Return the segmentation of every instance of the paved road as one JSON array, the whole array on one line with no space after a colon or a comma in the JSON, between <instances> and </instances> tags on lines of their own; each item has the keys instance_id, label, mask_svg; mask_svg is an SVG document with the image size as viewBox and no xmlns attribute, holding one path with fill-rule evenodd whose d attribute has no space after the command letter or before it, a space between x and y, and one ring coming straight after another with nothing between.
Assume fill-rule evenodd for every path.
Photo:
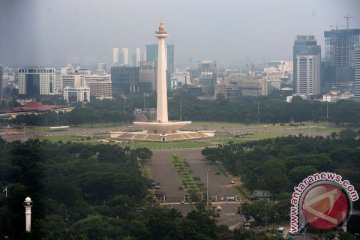
<instances>
[{"instance_id":1,"label":"paved road","mask_svg":"<svg viewBox=\"0 0 360 240\"><path fill-rule=\"evenodd\" d=\"M235 192L230 183L232 179L228 179L228 178L222 175L215 175L216 170L205 160L201 153L202 149L198 148L191 149L185 149L173 150L174 153L179 156L184 157L189 164L194 176L199 177L201 181L206 188L207 182L207 176L208 174L209 199L211 199L211 196L218 196L218 201L220 201L222 196L225 200L226 197L235 196Z\"/></svg>"},{"instance_id":2,"label":"paved road","mask_svg":"<svg viewBox=\"0 0 360 240\"><path fill-rule=\"evenodd\" d=\"M151 159L148 164L150 171L150 177L155 181L160 183L160 187L159 191L164 192L167 199L167 201L175 202L179 202L183 199L181 198L187 193L183 190L179 190L179 186L183 185L178 174L176 170L172 165L170 158L174 152L170 150L153 150L153 155Z\"/></svg>"},{"instance_id":3,"label":"paved road","mask_svg":"<svg viewBox=\"0 0 360 240\"><path fill-rule=\"evenodd\" d=\"M209 165L207 161L201 156L201 148L196 148L192 149L154 150L152 159L149 162L150 174L152 178L160 183L161 188L160 190L164 192L167 198L167 206L175 208L182 212L185 216L193 207L192 205L179 204L181 201L177 200L187 193L183 190L179 190L178 187L182 184L176 170L172 165L170 159L174 153L179 156L184 157L189 164L194 176L199 177L202 183L206 186L206 176L208 171L209 183L209 196L218 195L218 199L219 201L221 196L234 196L235 192L229 183L232 181L222 175L216 175L212 165ZM218 219L218 223L230 226L238 224L243 221L243 217L237 214L236 213L240 203L230 202L218 202L213 204L214 207L221 206L220 216ZM169 202L173 202L174 199L177 203L170 204Z\"/></svg>"}]
</instances>

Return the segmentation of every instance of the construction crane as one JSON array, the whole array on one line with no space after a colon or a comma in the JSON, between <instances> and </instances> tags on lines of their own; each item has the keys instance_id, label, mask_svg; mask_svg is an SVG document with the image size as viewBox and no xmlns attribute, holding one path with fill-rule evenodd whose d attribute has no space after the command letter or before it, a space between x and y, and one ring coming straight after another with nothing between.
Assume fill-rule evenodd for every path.
<instances>
[{"instance_id":1,"label":"construction crane","mask_svg":"<svg viewBox=\"0 0 360 240\"><path fill-rule=\"evenodd\" d=\"M346 28L348 31L349 27L349 22L351 18L356 18L353 16L352 16L347 15L343 17L346 19Z\"/></svg>"}]
</instances>

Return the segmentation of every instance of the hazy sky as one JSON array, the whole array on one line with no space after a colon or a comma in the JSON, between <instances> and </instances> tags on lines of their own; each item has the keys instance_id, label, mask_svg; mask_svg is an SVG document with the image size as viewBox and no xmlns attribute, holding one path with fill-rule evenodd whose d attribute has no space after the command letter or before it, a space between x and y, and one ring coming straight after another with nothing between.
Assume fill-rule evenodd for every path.
<instances>
[{"instance_id":1,"label":"hazy sky","mask_svg":"<svg viewBox=\"0 0 360 240\"><path fill-rule=\"evenodd\" d=\"M175 63L190 64L191 58L194 62L202 59L216 60L220 64L245 64L249 62L261 63L271 60L284 60L292 58L292 43L297 34L315 34L319 44L323 45L323 31L335 26L344 27L346 23L344 16L348 14L355 17L351 19L351 27L360 28L360 0L0 0L0 64L11 65L36 65L72 63L92 64L103 61L111 63L113 47L128 47L131 54L137 46L145 50L145 44L155 42L154 32L158 25L160 18L164 19L165 26L169 33L169 42L175 44Z\"/></svg>"}]
</instances>

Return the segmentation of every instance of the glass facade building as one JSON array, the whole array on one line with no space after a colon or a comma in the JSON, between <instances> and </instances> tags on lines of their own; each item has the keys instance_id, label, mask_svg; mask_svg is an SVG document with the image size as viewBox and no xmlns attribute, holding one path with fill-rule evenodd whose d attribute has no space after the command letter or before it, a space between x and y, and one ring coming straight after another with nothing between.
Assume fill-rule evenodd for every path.
<instances>
[{"instance_id":1,"label":"glass facade building","mask_svg":"<svg viewBox=\"0 0 360 240\"><path fill-rule=\"evenodd\" d=\"M352 85L348 83L354 82L354 55L355 47L360 44L360 29L335 29L337 30L326 31L324 32L325 42L325 78L324 78L327 88L330 88L334 86L339 87Z\"/></svg>"},{"instance_id":2,"label":"glass facade building","mask_svg":"<svg viewBox=\"0 0 360 240\"><path fill-rule=\"evenodd\" d=\"M360 46L356 48L354 52L354 89L354 97L355 101L360 102Z\"/></svg>"},{"instance_id":3,"label":"glass facade building","mask_svg":"<svg viewBox=\"0 0 360 240\"><path fill-rule=\"evenodd\" d=\"M166 45L167 57L167 71L171 73L174 73L175 69L174 64L174 45L172 44L168 44ZM158 56L158 45L156 44L150 44L146 45L146 61L148 61L157 62Z\"/></svg>"}]
</instances>

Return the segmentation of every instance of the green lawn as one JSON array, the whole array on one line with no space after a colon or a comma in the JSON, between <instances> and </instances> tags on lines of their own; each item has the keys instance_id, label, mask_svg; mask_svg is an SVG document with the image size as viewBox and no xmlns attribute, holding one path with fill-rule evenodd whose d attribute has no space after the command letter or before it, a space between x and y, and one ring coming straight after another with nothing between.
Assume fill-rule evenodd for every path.
<instances>
[{"instance_id":1,"label":"green lawn","mask_svg":"<svg viewBox=\"0 0 360 240\"><path fill-rule=\"evenodd\" d=\"M66 135L62 136L53 136L39 137L39 139L48 140L52 142L56 142L60 141L64 142L73 141L80 141L80 137L76 136L73 136Z\"/></svg>"},{"instance_id":2,"label":"green lawn","mask_svg":"<svg viewBox=\"0 0 360 240\"><path fill-rule=\"evenodd\" d=\"M27 133L42 132L50 132L50 127L46 126L26 126L25 128L25 132Z\"/></svg>"},{"instance_id":3,"label":"green lawn","mask_svg":"<svg viewBox=\"0 0 360 240\"><path fill-rule=\"evenodd\" d=\"M141 148L145 147L151 149L167 149L186 148L190 148L205 147L211 145L207 142L185 141L169 142L158 142L140 141L134 141L133 143L121 144L123 146L132 146L136 148Z\"/></svg>"},{"instance_id":4,"label":"green lawn","mask_svg":"<svg viewBox=\"0 0 360 240\"><path fill-rule=\"evenodd\" d=\"M94 128L111 127L115 127L119 126L118 127L130 124L128 123L96 123L92 124L81 124L76 126L76 128Z\"/></svg>"},{"instance_id":5,"label":"green lawn","mask_svg":"<svg viewBox=\"0 0 360 240\"><path fill-rule=\"evenodd\" d=\"M291 130L300 129L307 129L309 125L311 129L315 130L324 131L337 131L342 129L340 128L334 127L325 122L320 122L316 123L314 122L310 122L294 123L300 125L298 126L291 126L293 125L288 123L282 124L263 124L265 123L257 124L246 124L240 123L218 122L203 122L199 121L201 122L191 122L193 123L189 126L201 126L209 128L210 127L223 127L224 129L229 128L243 127L254 128L276 129L293 129Z\"/></svg>"}]
</instances>

